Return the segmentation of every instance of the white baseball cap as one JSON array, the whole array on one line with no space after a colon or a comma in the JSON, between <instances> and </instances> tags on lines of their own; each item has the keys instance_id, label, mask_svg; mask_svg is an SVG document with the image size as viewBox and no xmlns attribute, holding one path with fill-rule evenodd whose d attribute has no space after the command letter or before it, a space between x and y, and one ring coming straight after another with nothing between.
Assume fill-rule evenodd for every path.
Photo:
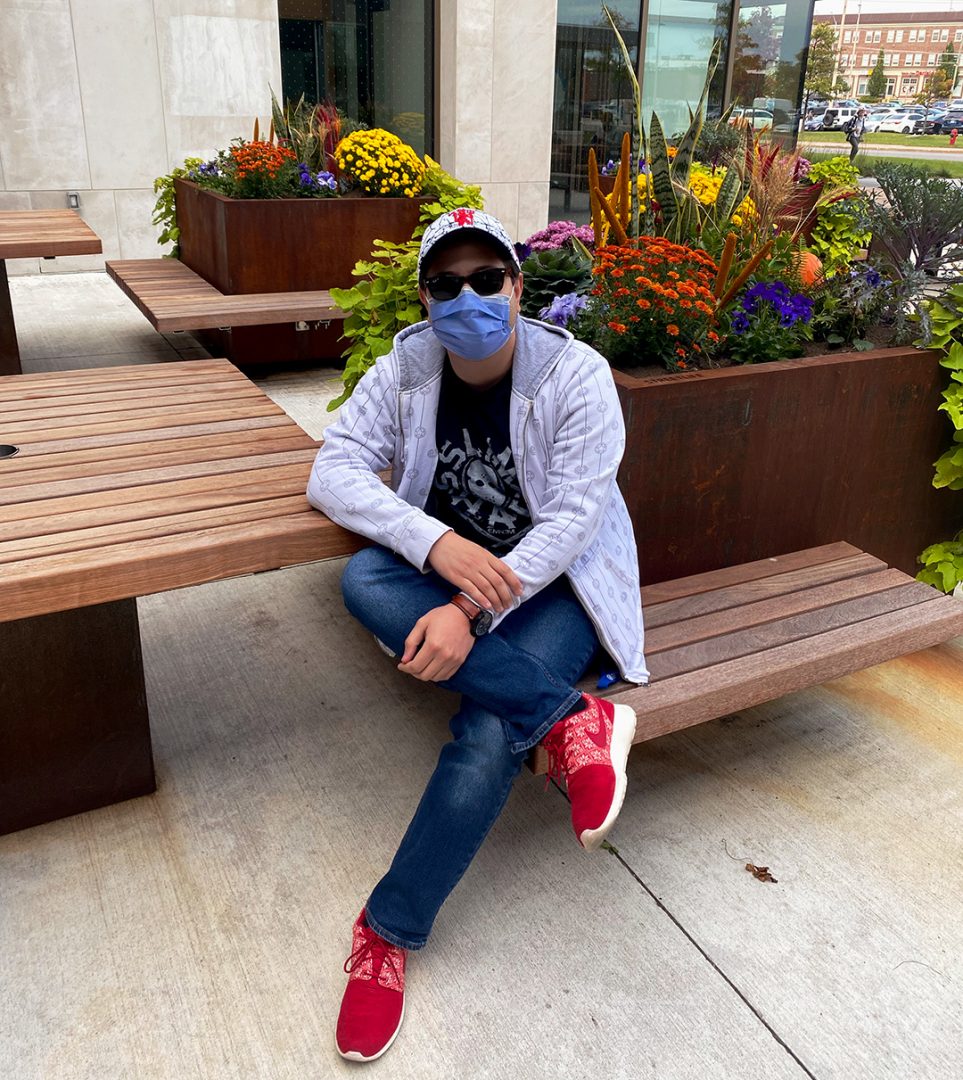
<instances>
[{"instance_id":1,"label":"white baseball cap","mask_svg":"<svg viewBox=\"0 0 963 1080\"><path fill-rule=\"evenodd\" d=\"M466 239L470 238L472 232L481 234L495 241L504 256L516 270L520 270L520 263L511 238L501 223L494 217L482 211L463 207L451 211L441 216L429 225L422 237L417 266L419 280L421 280L422 268L430 254L437 244L456 233L463 233Z\"/></svg>"}]
</instances>

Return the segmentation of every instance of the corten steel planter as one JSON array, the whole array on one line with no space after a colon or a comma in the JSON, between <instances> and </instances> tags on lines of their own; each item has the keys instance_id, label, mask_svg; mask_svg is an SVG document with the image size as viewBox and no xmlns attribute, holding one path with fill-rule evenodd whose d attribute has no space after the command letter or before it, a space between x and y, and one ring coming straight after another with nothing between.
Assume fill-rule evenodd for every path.
<instances>
[{"instance_id":1,"label":"corten steel planter","mask_svg":"<svg viewBox=\"0 0 963 1080\"><path fill-rule=\"evenodd\" d=\"M847 541L909 574L919 570L916 557L925 546L952 536L963 524L963 493L932 488L933 464L950 443L952 427L938 408L947 378L935 352L903 347L856 353L839 353L751 366L640 378L614 372L627 427L626 452L618 478L637 532L642 583L653 583L837 541Z\"/></svg>"},{"instance_id":2,"label":"corten steel planter","mask_svg":"<svg viewBox=\"0 0 963 1080\"><path fill-rule=\"evenodd\" d=\"M232 199L177 178L175 190L181 261L225 294L319 290L354 285L351 270L358 260L369 258L376 238L400 243L409 239L417 224L424 199L353 197L322 199ZM208 347L242 365L339 357L343 349L340 321L325 329L296 330L292 324L246 327L225 331L198 332Z\"/></svg>"}]
</instances>

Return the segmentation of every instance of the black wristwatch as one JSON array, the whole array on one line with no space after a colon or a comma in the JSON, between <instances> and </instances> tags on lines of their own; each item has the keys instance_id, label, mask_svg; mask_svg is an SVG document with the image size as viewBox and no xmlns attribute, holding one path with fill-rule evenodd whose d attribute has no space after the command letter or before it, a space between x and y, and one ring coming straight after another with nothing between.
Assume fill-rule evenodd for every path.
<instances>
[{"instance_id":1,"label":"black wristwatch","mask_svg":"<svg viewBox=\"0 0 963 1080\"><path fill-rule=\"evenodd\" d=\"M478 638L483 636L490 631L493 620L493 613L489 610L479 607L464 594L456 594L449 601L465 614L469 621L470 631L473 637Z\"/></svg>"}]
</instances>

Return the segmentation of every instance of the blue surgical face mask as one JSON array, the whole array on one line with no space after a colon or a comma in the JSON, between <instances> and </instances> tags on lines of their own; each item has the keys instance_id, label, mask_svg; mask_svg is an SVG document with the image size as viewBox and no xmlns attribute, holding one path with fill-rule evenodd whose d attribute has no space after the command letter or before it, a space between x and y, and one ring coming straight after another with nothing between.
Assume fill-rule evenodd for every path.
<instances>
[{"instance_id":1,"label":"blue surgical face mask","mask_svg":"<svg viewBox=\"0 0 963 1080\"><path fill-rule=\"evenodd\" d=\"M465 286L459 296L447 301L429 299L429 311L432 330L447 350L466 360L481 361L490 357L507 343L512 333L510 322L510 297L503 294L483 297Z\"/></svg>"}]
</instances>

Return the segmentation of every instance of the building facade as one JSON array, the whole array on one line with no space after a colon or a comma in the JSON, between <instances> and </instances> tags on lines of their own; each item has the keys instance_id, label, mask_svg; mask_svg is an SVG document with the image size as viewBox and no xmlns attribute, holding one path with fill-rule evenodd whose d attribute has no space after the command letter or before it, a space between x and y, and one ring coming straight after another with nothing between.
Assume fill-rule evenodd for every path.
<instances>
[{"instance_id":1,"label":"building facade","mask_svg":"<svg viewBox=\"0 0 963 1080\"><path fill-rule=\"evenodd\" d=\"M255 117L267 131L272 90L280 97L331 100L350 114L395 132L464 181L481 185L487 206L521 240L557 216L579 216L586 211L585 164L590 145L602 159L614 154L630 121L632 96L616 40L596 0L123 0L4 0L0 40L0 209L49 209L67 206L68 195L78 195L82 215L103 240L104 255L50 261L10 260L9 273L33 273L96 268L109 258L144 258L161 254L152 220L154 181L191 156L205 157L252 132ZM684 129L701 90L713 42L722 43L721 61L709 95L710 116L732 103L771 110L775 131L794 137L814 0L609 0L641 82L644 112L657 111L668 134Z\"/></svg>"},{"instance_id":2,"label":"building facade","mask_svg":"<svg viewBox=\"0 0 963 1080\"><path fill-rule=\"evenodd\" d=\"M815 17L814 23L829 23L836 31L836 70L849 86L849 92L858 97L866 96L869 76L882 50L886 85L886 98L911 103L923 90L928 78L939 65L944 53L951 51L958 60L954 65L952 96L958 96L962 74L959 61L963 54L963 12L863 13L857 11Z\"/></svg>"}]
</instances>

